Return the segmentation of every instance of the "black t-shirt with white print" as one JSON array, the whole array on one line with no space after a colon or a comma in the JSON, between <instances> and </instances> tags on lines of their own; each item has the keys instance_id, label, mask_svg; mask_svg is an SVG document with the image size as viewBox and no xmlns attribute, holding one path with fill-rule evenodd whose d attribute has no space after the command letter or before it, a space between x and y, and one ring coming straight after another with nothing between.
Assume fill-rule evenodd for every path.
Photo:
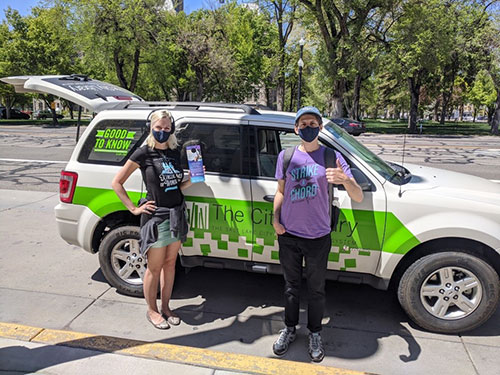
<instances>
[{"instance_id":1,"label":"black t-shirt with white print","mask_svg":"<svg viewBox=\"0 0 500 375\"><path fill-rule=\"evenodd\" d=\"M164 150L152 149L149 146L145 145L138 149L131 155L130 160L139 164L147 192L146 199L155 201L155 205L159 207L166 207L170 208L180 205L183 200L183 195L180 189L180 184L182 181L184 173L180 163L180 151L168 149Z\"/></svg>"}]
</instances>

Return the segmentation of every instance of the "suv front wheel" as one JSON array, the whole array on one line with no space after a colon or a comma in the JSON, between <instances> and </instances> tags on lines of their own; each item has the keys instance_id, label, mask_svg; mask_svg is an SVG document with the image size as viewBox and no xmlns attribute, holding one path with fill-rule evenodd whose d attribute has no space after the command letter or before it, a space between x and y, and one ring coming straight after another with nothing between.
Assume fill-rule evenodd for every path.
<instances>
[{"instance_id":1,"label":"suv front wheel","mask_svg":"<svg viewBox=\"0 0 500 375\"><path fill-rule=\"evenodd\" d=\"M406 270L400 281L398 291L398 298L404 310L418 325L430 331L446 333L457 333L467 331L479 326L487 320L495 311L500 298L499 276L493 268L483 260L470 254L454 251L433 254L420 258Z\"/></svg>"},{"instance_id":2,"label":"suv front wheel","mask_svg":"<svg viewBox=\"0 0 500 375\"><path fill-rule=\"evenodd\" d=\"M132 296L143 296L143 280L147 265L146 258L141 255L139 245L140 231L138 226L122 226L112 229L104 238L99 247L99 260L101 269L107 281L121 293Z\"/></svg>"}]
</instances>

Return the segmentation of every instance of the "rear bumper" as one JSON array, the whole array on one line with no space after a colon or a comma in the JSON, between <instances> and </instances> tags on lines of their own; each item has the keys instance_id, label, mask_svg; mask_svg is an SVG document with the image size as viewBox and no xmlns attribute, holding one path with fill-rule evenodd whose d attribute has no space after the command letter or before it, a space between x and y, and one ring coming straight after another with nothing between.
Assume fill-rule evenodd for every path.
<instances>
[{"instance_id":1,"label":"rear bumper","mask_svg":"<svg viewBox=\"0 0 500 375\"><path fill-rule=\"evenodd\" d=\"M95 215L90 209L85 206L65 203L59 203L54 209L58 231L61 237L68 243L80 247L89 252L93 253L92 246L92 241L94 230L101 220L99 216Z\"/></svg>"}]
</instances>

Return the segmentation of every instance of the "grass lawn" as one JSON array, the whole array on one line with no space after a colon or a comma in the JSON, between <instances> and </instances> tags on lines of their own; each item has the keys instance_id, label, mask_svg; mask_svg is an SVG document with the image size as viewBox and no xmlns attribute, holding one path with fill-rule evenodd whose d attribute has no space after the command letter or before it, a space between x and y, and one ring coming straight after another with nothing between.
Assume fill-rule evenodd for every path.
<instances>
[{"instance_id":1,"label":"grass lawn","mask_svg":"<svg viewBox=\"0 0 500 375\"><path fill-rule=\"evenodd\" d=\"M6 119L2 119L0 122L0 126L5 125L13 126L20 125L28 125L41 126L45 125L52 126L52 119L38 120L26 120ZM77 125L77 119L72 120L64 118L65 119L58 119L58 125L62 127L75 126ZM91 120L89 119L82 119L80 123L83 125L88 125Z\"/></svg>"},{"instance_id":2,"label":"grass lawn","mask_svg":"<svg viewBox=\"0 0 500 375\"><path fill-rule=\"evenodd\" d=\"M423 129L422 134L427 135L462 135L466 136L475 135L490 135L490 126L485 122L446 122L442 126L438 122L426 121L423 124ZM368 119L363 120L366 126L367 132L386 134L402 134L407 132L407 121L401 122L394 120L395 121L375 120Z\"/></svg>"}]
</instances>

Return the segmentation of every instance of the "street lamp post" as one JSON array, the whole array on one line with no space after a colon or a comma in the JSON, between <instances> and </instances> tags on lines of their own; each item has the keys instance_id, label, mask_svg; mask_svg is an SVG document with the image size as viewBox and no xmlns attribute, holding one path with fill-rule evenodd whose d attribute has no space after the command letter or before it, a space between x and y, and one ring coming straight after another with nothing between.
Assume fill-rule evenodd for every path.
<instances>
[{"instance_id":1,"label":"street lamp post","mask_svg":"<svg viewBox=\"0 0 500 375\"><path fill-rule=\"evenodd\" d=\"M302 60L303 54L303 49L305 42L304 38L301 38L299 42L300 48L300 57L298 61L299 73L298 83L297 104L297 111L300 109L301 105L301 96L302 72L304 65L303 58Z\"/></svg>"}]
</instances>

